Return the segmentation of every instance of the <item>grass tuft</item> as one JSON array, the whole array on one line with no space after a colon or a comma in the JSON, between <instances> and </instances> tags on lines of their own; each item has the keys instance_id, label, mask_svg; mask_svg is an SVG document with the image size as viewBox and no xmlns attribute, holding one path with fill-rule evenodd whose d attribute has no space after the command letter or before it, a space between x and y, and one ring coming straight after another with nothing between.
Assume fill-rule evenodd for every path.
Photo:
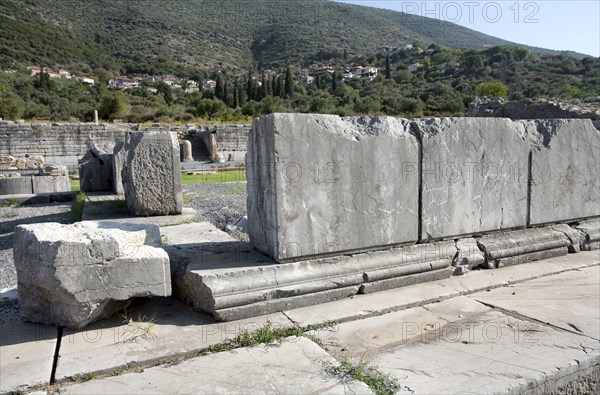
<instances>
[{"instance_id":1,"label":"grass tuft","mask_svg":"<svg viewBox=\"0 0 600 395\"><path fill-rule=\"evenodd\" d=\"M237 182L241 182L246 181L246 173L244 169L240 171L222 172L211 174L198 174L194 175L182 174L182 184L201 184L214 183Z\"/></svg>"},{"instance_id":2,"label":"grass tuft","mask_svg":"<svg viewBox=\"0 0 600 395\"><path fill-rule=\"evenodd\" d=\"M76 197L71 207L71 218L73 222L78 222L82 220L82 217L86 199L87 199L87 195L85 193L81 192L76 196Z\"/></svg>"},{"instance_id":3,"label":"grass tuft","mask_svg":"<svg viewBox=\"0 0 600 395\"><path fill-rule=\"evenodd\" d=\"M328 372L342 379L351 378L363 382L368 385L373 392L378 395L394 395L401 387L396 378L388 374L381 372L377 366L373 366L364 361L355 362L349 359L342 359L338 365L326 363L325 367Z\"/></svg>"}]
</instances>

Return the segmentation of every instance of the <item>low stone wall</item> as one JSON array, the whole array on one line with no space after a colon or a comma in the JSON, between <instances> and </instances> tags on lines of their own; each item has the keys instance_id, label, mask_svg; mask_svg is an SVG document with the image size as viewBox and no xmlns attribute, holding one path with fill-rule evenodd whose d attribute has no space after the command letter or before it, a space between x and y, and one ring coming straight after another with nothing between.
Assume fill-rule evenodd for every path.
<instances>
[{"instance_id":1,"label":"low stone wall","mask_svg":"<svg viewBox=\"0 0 600 395\"><path fill-rule=\"evenodd\" d=\"M40 155L46 159L46 163L66 165L71 173L77 174L78 170L78 162L93 145L106 152L112 152L114 144L118 141L123 141L126 135L133 131L141 130L139 125L127 124L117 124L113 125L85 123L79 124L35 124L6 121L0 121L0 156L9 156L20 157ZM167 125L146 128L147 131L169 131L176 132L179 140L189 140L192 144L192 154L195 161L216 160L217 153L221 153L226 160L231 156L233 160L244 161L247 148L248 133L250 129L250 125L204 125L172 126Z\"/></svg>"},{"instance_id":2,"label":"low stone wall","mask_svg":"<svg viewBox=\"0 0 600 395\"><path fill-rule=\"evenodd\" d=\"M64 175L65 176L25 176L6 178L0 178L0 195L29 194L64 192L71 191L70 180L68 176Z\"/></svg>"},{"instance_id":3,"label":"low stone wall","mask_svg":"<svg viewBox=\"0 0 600 395\"><path fill-rule=\"evenodd\" d=\"M412 243L447 239L563 222L570 222L600 216L600 180L600 133L589 120L557 120L513 121L506 119L474 118L452 118L409 120L387 117L356 117L342 118L330 115L298 114L272 114L255 121L250 134L247 165L248 183L248 214L250 239L257 249L281 262L309 257L388 248Z\"/></svg>"},{"instance_id":4,"label":"low stone wall","mask_svg":"<svg viewBox=\"0 0 600 395\"><path fill-rule=\"evenodd\" d=\"M41 155L46 159L46 163L52 163L68 166L70 172L77 172L78 161L90 148L92 144L104 150L112 152L112 147L118 139L122 141L127 131L125 127L110 126L103 124L99 125L93 124L38 124L16 123L8 121L0 121L0 156L9 155L17 157Z\"/></svg>"}]
</instances>

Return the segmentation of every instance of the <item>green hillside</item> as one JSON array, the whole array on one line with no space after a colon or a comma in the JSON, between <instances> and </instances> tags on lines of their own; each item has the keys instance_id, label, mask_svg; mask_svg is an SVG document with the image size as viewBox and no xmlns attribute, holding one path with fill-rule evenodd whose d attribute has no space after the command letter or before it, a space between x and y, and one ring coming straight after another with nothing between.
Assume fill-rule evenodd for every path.
<instances>
[{"instance_id":1,"label":"green hillside","mask_svg":"<svg viewBox=\"0 0 600 395\"><path fill-rule=\"evenodd\" d=\"M68 0L0 0L0 66L6 67L15 61L24 64L39 64L51 67L60 65L85 73L103 69L120 73L183 73L191 69L220 70L271 67L283 67L288 64L305 64L312 61L327 60L345 50L350 56L368 56L380 46L398 46L417 41L425 46L434 43L449 47L482 48L511 43L450 23L392 11L320 0L300 2L285 0Z\"/></svg>"}]
</instances>

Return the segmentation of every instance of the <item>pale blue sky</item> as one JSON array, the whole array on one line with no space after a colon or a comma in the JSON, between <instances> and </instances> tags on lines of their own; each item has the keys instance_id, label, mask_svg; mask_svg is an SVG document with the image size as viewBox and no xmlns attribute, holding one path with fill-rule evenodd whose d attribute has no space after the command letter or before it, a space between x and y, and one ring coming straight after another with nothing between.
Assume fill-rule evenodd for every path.
<instances>
[{"instance_id":1,"label":"pale blue sky","mask_svg":"<svg viewBox=\"0 0 600 395\"><path fill-rule=\"evenodd\" d=\"M385 8L449 21L487 34L518 43L558 50L571 50L598 57L600 53L600 0L554 0L522 1L512 0L504 1L498 0L494 1L458 0L453 1L441 0L436 1L422 0L407 1L403 0L336 0L342 2L380 8Z\"/></svg>"}]
</instances>

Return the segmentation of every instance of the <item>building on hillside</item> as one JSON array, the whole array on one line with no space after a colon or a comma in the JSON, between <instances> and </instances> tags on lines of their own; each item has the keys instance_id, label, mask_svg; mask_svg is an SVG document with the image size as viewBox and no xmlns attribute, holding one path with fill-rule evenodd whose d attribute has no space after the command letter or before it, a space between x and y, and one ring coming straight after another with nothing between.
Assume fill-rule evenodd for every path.
<instances>
[{"instance_id":1,"label":"building on hillside","mask_svg":"<svg viewBox=\"0 0 600 395\"><path fill-rule=\"evenodd\" d=\"M31 71L31 76L33 76L37 75L41 73L41 68L37 66L30 66L26 68Z\"/></svg>"},{"instance_id":2,"label":"building on hillside","mask_svg":"<svg viewBox=\"0 0 600 395\"><path fill-rule=\"evenodd\" d=\"M140 82L139 78L130 78L125 76L121 76L114 79L109 80L108 87L113 88L124 90L134 88L138 88Z\"/></svg>"},{"instance_id":3,"label":"building on hillside","mask_svg":"<svg viewBox=\"0 0 600 395\"><path fill-rule=\"evenodd\" d=\"M211 79L209 79L203 81L203 89L206 90L211 89L215 89L216 87L216 81Z\"/></svg>"},{"instance_id":4,"label":"building on hillside","mask_svg":"<svg viewBox=\"0 0 600 395\"><path fill-rule=\"evenodd\" d=\"M302 74L299 79L300 84L305 86L309 86L313 85L314 81L315 81L315 77L307 74Z\"/></svg>"},{"instance_id":5,"label":"building on hillside","mask_svg":"<svg viewBox=\"0 0 600 395\"><path fill-rule=\"evenodd\" d=\"M177 80L177 78L173 75L164 75L162 78L162 82L170 86L173 86Z\"/></svg>"},{"instance_id":6,"label":"building on hillside","mask_svg":"<svg viewBox=\"0 0 600 395\"><path fill-rule=\"evenodd\" d=\"M71 73L68 71L63 69L59 69L58 72L60 76L64 78L71 79L72 77Z\"/></svg>"},{"instance_id":7,"label":"building on hillside","mask_svg":"<svg viewBox=\"0 0 600 395\"><path fill-rule=\"evenodd\" d=\"M365 79L371 81L378 75L378 69L374 67L365 67L358 70L357 71L356 75L361 79Z\"/></svg>"},{"instance_id":8,"label":"building on hillside","mask_svg":"<svg viewBox=\"0 0 600 395\"><path fill-rule=\"evenodd\" d=\"M85 77L86 76L82 77L75 77L75 81L76 80L82 83L93 85L95 85L95 80L89 77Z\"/></svg>"}]
</instances>

